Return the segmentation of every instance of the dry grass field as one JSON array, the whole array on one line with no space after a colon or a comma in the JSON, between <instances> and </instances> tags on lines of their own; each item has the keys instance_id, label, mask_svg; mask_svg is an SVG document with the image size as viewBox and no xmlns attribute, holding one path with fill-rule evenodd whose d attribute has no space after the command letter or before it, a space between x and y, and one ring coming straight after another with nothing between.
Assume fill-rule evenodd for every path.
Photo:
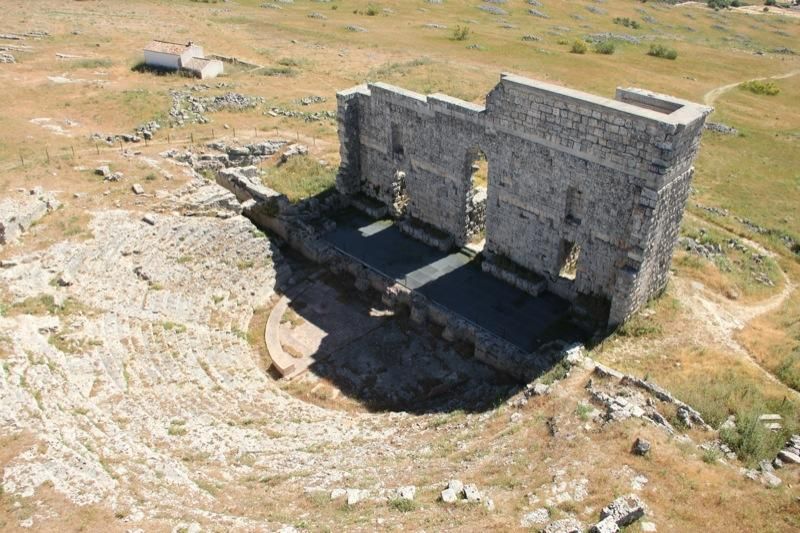
<instances>
[{"instance_id":1,"label":"dry grass field","mask_svg":"<svg viewBox=\"0 0 800 533\"><path fill-rule=\"evenodd\" d=\"M211 531L540 530L544 525L522 520L529 512L545 508L551 520L576 516L588 528L615 497L636 492L650 507L646 517L625 530L639 531L645 521L661 531L800 531L800 465L777 470L781 485L771 489L741 473L775 457L787 436L800 430L800 80L800 11L772 7L714 11L698 1L679 5L651 0L541 1L418 0L4 0L0 12L0 52L13 55L15 63L0 63L0 201L37 186L55 192L63 205L36 223L18 243L0 247L0 259L16 265L0 269L0 531ZM455 409L423 414L359 408L357 399L319 396L311 386L278 384L264 369L263 311L279 289L281 258L276 246L242 219L180 217L190 175L158 154L169 149L200 149L213 138L231 142L282 138L309 146L309 155L280 167L265 162L265 182L295 200L331 187L339 161L335 92L357 84L379 80L424 93L441 92L480 104L503 72L511 72L611 97L616 86L644 88L714 105L710 121L735 128L736 134L705 131L670 284L665 295L587 354L594 360L660 385L699 411L714 431L683 427L673 409L665 414L676 434L639 418L603 423L585 388L596 376L579 364L546 395L515 405L506 394L482 410ZM193 92L197 79L139 71L143 45L153 39L200 42L207 51L256 66L226 64L227 73ZM209 122L169 126L173 90L207 97L233 92L265 99L251 109L205 113ZM351 506L329 497L333 488L369 489L372 495L406 485L417 486L414 504L376 497ZM494 505L448 505L436 500L448 479L475 483ZM148 143L110 145L91 136L129 133L152 119L164 125ZM570 53L575 41L613 42L613 53ZM739 86L744 81L769 78L780 92L767 96ZM93 170L103 163L126 176L119 182L104 181ZM781 414L781 432L770 432L756 419L763 414ZM637 436L654 444L647 458L629 453ZM653 43L675 49L675 60L647 55ZM720 439L739 455L734 459L719 456L712 443ZM144 212L156 212L165 226L141 227ZM58 275L77 264L74 283L59 284ZM731 414L739 423L735 432L715 431ZM147 194L132 194L131 184L142 183Z\"/></svg>"}]
</instances>

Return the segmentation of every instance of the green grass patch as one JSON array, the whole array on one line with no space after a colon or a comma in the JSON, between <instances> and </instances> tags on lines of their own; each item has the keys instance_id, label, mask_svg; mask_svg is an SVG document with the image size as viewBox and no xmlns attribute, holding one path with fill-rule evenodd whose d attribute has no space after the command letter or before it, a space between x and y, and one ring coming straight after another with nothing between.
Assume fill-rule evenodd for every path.
<instances>
[{"instance_id":1,"label":"green grass patch","mask_svg":"<svg viewBox=\"0 0 800 533\"><path fill-rule=\"evenodd\" d=\"M567 377L569 373L571 366L566 360L561 360L539 378L540 382L546 385L550 385Z\"/></svg>"},{"instance_id":2,"label":"green grass patch","mask_svg":"<svg viewBox=\"0 0 800 533\"><path fill-rule=\"evenodd\" d=\"M416 509L415 501L402 498L397 498L389 501L389 506L393 509L403 513L412 511Z\"/></svg>"},{"instance_id":3,"label":"green grass patch","mask_svg":"<svg viewBox=\"0 0 800 533\"><path fill-rule=\"evenodd\" d=\"M89 308L72 298L66 298L61 304L57 304L52 295L39 295L41 296L31 297L11 305L6 309L5 313L9 315L54 315L62 317L81 313L85 314L89 313Z\"/></svg>"},{"instance_id":4,"label":"green grass patch","mask_svg":"<svg viewBox=\"0 0 800 533\"><path fill-rule=\"evenodd\" d=\"M614 42L610 41L601 41L603 42L596 43L593 48L595 53L606 55L610 55L614 54L616 48Z\"/></svg>"},{"instance_id":5,"label":"green grass patch","mask_svg":"<svg viewBox=\"0 0 800 533\"><path fill-rule=\"evenodd\" d=\"M256 71L259 74L263 76L274 77L294 77L298 74L298 70L290 66L282 65L271 67L265 67Z\"/></svg>"},{"instance_id":6,"label":"green grass patch","mask_svg":"<svg viewBox=\"0 0 800 533\"><path fill-rule=\"evenodd\" d=\"M72 68L79 69L86 69L109 68L115 63L112 60L103 58L94 58L92 59L81 59L75 60L69 63Z\"/></svg>"},{"instance_id":7,"label":"green grass patch","mask_svg":"<svg viewBox=\"0 0 800 533\"><path fill-rule=\"evenodd\" d=\"M678 56L678 52L674 49L673 49L661 44L651 44L651 45L647 54L651 56L671 60L675 60Z\"/></svg>"},{"instance_id":8,"label":"green grass patch","mask_svg":"<svg viewBox=\"0 0 800 533\"><path fill-rule=\"evenodd\" d=\"M736 416L736 429L720 431L720 438L736 452L740 459L751 466L763 459L772 460L790 435L796 431L798 424L798 405L782 395L768 395L764 393L757 379L751 376L730 370L718 372L699 373L687 377L682 381L669 387L675 395L695 408L712 427L718 427L731 415ZM761 414L779 413L783 418L781 431L769 431L758 419ZM702 357L702 353L698 353L697 357Z\"/></svg>"},{"instance_id":9,"label":"green grass patch","mask_svg":"<svg viewBox=\"0 0 800 533\"><path fill-rule=\"evenodd\" d=\"M780 88L774 82L766 80L750 80L739 85L739 89L745 90L758 95L774 96L780 93Z\"/></svg>"},{"instance_id":10,"label":"green grass patch","mask_svg":"<svg viewBox=\"0 0 800 533\"><path fill-rule=\"evenodd\" d=\"M335 180L335 169L331 167L322 165L313 157L306 155L291 157L287 162L281 165L268 168L262 178L263 184L287 196L291 202L296 202L305 198L315 196L333 187Z\"/></svg>"},{"instance_id":11,"label":"green grass patch","mask_svg":"<svg viewBox=\"0 0 800 533\"><path fill-rule=\"evenodd\" d=\"M177 333L184 333L187 329L185 325L168 321L162 322L163 330L170 331L174 331Z\"/></svg>"}]
</instances>

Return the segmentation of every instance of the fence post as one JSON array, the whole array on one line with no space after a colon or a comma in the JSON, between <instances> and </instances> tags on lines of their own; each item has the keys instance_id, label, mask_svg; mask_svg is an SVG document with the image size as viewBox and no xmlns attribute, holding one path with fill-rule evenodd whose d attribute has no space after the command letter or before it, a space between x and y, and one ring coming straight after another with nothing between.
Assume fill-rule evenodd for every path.
<instances>
[{"instance_id":1,"label":"fence post","mask_svg":"<svg viewBox=\"0 0 800 533\"><path fill-rule=\"evenodd\" d=\"M193 132L191 133L190 134L191 145L194 145L194 141Z\"/></svg>"},{"instance_id":2,"label":"fence post","mask_svg":"<svg viewBox=\"0 0 800 533\"><path fill-rule=\"evenodd\" d=\"M47 163L50 164L50 159L49 152L47 147L45 147L45 148Z\"/></svg>"},{"instance_id":3,"label":"fence post","mask_svg":"<svg viewBox=\"0 0 800 533\"><path fill-rule=\"evenodd\" d=\"M234 126L233 131L233 137L235 140L236 136L236 130Z\"/></svg>"},{"instance_id":4,"label":"fence post","mask_svg":"<svg viewBox=\"0 0 800 533\"><path fill-rule=\"evenodd\" d=\"M99 156L100 154L99 148L99 144L97 142L95 143L97 155Z\"/></svg>"},{"instance_id":5,"label":"fence post","mask_svg":"<svg viewBox=\"0 0 800 533\"><path fill-rule=\"evenodd\" d=\"M24 168L25 164L24 159L21 151L19 154L19 155L21 162L21 164Z\"/></svg>"},{"instance_id":6,"label":"fence post","mask_svg":"<svg viewBox=\"0 0 800 533\"><path fill-rule=\"evenodd\" d=\"M72 152L72 156L74 160L75 158L75 153L74 146L71 145L70 147Z\"/></svg>"}]
</instances>

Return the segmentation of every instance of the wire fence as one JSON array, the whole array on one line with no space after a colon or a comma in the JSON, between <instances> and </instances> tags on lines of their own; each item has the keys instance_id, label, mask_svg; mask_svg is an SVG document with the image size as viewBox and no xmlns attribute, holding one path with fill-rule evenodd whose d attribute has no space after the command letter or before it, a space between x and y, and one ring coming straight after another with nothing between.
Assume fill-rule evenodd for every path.
<instances>
[{"instance_id":1,"label":"wire fence","mask_svg":"<svg viewBox=\"0 0 800 533\"><path fill-rule=\"evenodd\" d=\"M287 133L276 128L269 130L255 128L247 129L209 127L206 131L179 132L162 130L151 139L140 137L138 142L126 141L117 135L114 144L99 140L83 143L79 145L72 144L55 147L45 145L38 149L19 149L17 160L6 165L4 170L24 169L45 164L49 165L61 161L77 161L83 158L101 157L116 152L123 154L131 150L137 151L142 148L180 146L193 147L217 140L251 140L261 138L269 138L270 135L287 140L301 141L317 145L317 136L308 136L297 131Z\"/></svg>"}]
</instances>

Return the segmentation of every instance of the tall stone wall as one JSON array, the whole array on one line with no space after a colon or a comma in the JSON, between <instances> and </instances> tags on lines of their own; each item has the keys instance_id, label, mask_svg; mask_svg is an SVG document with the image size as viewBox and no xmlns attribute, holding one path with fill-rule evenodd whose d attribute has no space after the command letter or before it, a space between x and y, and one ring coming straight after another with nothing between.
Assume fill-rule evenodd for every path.
<instances>
[{"instance_id":1,"label":"tall stone wall","mask_svg":"<svg viewBox=\"0 0 800 533\"><path fill-rule=\"evenodd\" d=\"M670 262L689 188L701 131L710 108L637 89L619 89L614 100L512 75L504 75L482 107L439 94L426 96L383 84L363 86L338 94L342 164L336 186L345 195L363 194L388 206L397 204L397 190L404 190L403 211L394 214L419 220L451 236L459 246L473 233L471 164L478 149L486 155L489 165L486 207L486 254L543 277L549 290L574 301L583 296L608 303L610 324L619 324L666 285Z\"/></svg>"}]
</instances>

